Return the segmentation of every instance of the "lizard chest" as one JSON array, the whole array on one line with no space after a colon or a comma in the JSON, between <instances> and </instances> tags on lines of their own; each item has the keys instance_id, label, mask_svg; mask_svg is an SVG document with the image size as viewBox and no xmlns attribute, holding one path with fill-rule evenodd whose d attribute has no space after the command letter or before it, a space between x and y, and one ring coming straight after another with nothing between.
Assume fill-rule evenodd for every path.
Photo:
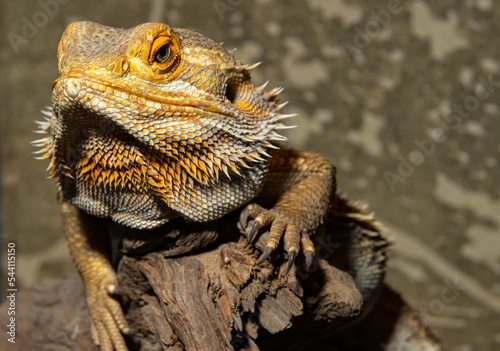
<instances>
[{"instance_id":1,"label":"lizard chest","mask_svg":"<svg viewBox=\"0 0 500 351\"><path fill-rule=\"evenodd\" d=\"M150 229L158 227L172 219L181 216L193 221L202 222L214 220L243 205L257 196L261 191L267 172L267 162L257 164L248 169L242 170L240 174L221 175L211 182L201 183L183 166L187 163L185 160L168 157L151 148L138 144L129 144L116 137L89 132L89 137L83 142L72 148L72 163L68 165L68 156L59 169L69 169L72 173L60 172L59 178L63 199L73 204L88 214L104 218L110 218L115 222L135 229Z\"/></svg>"}]
</instances>

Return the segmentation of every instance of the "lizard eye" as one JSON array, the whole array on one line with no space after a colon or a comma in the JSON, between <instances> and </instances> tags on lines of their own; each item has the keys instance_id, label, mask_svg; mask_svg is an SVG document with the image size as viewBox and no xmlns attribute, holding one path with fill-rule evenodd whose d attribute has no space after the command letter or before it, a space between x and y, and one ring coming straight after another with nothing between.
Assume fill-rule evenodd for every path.
<instances>
[{"instance_id":1,"label":"lizard eye","mask_svg":"<svg viewBox=\"0 0 500 351\"><path fill-rule=\"evenodd\" d=\"M158 79L172 79L179 73L179 69L181 62L179 43L175 36L162 34L155 39L151 45L148 60L148 64L156 75Z\"/></svg>"},{"instance_id":2,"label":"lizard eye","mask_svg":"<svg viewBox=\"0 0 500 351\"><path fill-rule=\"evenodd\" d=\"M155 38L151 44L147 58L147 64L151 70L152 75L149 76L160 81L175 79L180 72L182 61L179 39L174 33L166 32L162 32Z\"/></svg>"},{"instance_id":3,"label":"lizard eye","mask_svg":"<svg viewBox=\"0 0 500 351\"><path fill-rule=\"evenodd\" d=\"M155 62L162 64L166 62L169 59L171 52L169 45L162 45L156 52L154 58Z\"/></svg>"}]
</instances>

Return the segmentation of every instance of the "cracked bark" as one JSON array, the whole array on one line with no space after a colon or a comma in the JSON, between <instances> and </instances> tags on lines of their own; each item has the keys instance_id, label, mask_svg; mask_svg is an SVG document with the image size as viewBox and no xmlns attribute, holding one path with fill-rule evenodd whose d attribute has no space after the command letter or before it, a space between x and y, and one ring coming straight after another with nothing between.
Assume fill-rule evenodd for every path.
<instances>
[{"instance_id":1,"label":"cracked bark","mask_svg":"<svg viewBox=\"0 0 500 351\"><path fill-rule=\"evenodd\" d=\"M286 260L277 254L260 266L254 265L260 253L235 231L235 218L230 216L222 222L206 224L197 224L175 221L165 228L169 233L159 238L157 234L138 236L134 234L123 240L122 256L117 267L123 307L134 334L126 339L130 350L271 350L275 349L294 350L308 349L327 350L341 349L362 339L368 348L389 341L405 305L396 295L389 295L388 303L380 306L382 317L370 315L368 319L376 328L366 327L364 322L355 327L372 339L362 338L355 332L342 332L343 328L361 314L363 300L350 275L324 259L317 260L311 272L305 272L299 260L288 276L283 274L286 268ZM17 301L17 317L16 344L9 344L5 338L0 339L0 349L29 350L99 350L90 339L89 320L82 283L76 275L42 280L38 285L19 294ZM5 302L0 311L1 325L6 328L8 315ZM263 247L265 233L255 247ZM380 320L384 321L385 329L377 325ZM341 336L353 334L345 341ZM380 334L373 330L384 330Z\"/></svg>"}]
</instances>

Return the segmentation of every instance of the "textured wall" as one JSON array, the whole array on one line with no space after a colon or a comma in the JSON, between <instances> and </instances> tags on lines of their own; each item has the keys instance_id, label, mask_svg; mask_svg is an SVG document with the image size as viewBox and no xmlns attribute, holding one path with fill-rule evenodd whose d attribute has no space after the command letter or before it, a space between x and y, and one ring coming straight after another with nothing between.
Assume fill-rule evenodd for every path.
<instances>
[{"instance_id":1,"label":"textured wall","mask_svg":"<svg viewBox=\"0 0 500 351\"><path fill-rule=\"evenodd\" d=\"M300 113L293 123L300 126L289 133L290 141L298 147L319 151L332 157L338 166L340 186L353 198L369 203L387 229L387 234L393 241L388 281L412 303L420 314L455 351L500 349L500 147L497 137L500 133L499 101L500 93L500 4L491 0L439 1L369 0L235 0L199 1L150 0L136 1L19 0L0 2L1 21L0 74L2 186L4 226L1 230L7 241L17 241L19 278L21 286L32 285L40 276L72 269L63 240L53 181L46 180L46 162L34 160L29 142L36 138L34 120L41 119L40 109L50 103L50 84L57 76L55 53L58 41L66 25L73 20L90 20L113 26L130 27L146 21L162 21L174 26L195 29L225 44L228 49L238 47L237 56L249 62L263 61L253 76L256 84L269 80L271 86L284 86L283 100L291 100L286 111Z\"/></svg>"}]
</instances>

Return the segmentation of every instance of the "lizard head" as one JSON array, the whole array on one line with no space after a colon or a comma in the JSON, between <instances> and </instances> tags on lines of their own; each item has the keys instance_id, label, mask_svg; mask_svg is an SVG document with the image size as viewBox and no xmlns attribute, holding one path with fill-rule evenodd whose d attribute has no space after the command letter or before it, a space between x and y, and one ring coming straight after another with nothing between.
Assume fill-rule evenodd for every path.
<instances>
[{"instance_id":1,"label":"lizard head","mask_svg":"<svg viewBox=\"0 0 500 351\"><path fill-rule=\"evenodd\" d=\"M276 98L281 88L265 92L264 87L254 87L250 79L250 71L258 65L245 65L218 44L198 33L189 30L172 28L165 24L148 23L129 29L113 28L90 22L75 22L68 26L60 42L57 55L60 76L53 84L53 116L49 127L53 138L52 145L46 148L51 155L55 168L70 169L68 165L59 166L68 150L74 151L82 140L97 134L106 139L106 134L122 140L130 138L179 164L186 172L199 182L207 184L216 180L221 172L228 175L264 162L268 156L266 149L272 148L275 141L285 139L276 132L283 127L281 120L290 116L278 113L279 107ZM59 152L59 160L54 161Z\"/></svg>"}]
</instances>

